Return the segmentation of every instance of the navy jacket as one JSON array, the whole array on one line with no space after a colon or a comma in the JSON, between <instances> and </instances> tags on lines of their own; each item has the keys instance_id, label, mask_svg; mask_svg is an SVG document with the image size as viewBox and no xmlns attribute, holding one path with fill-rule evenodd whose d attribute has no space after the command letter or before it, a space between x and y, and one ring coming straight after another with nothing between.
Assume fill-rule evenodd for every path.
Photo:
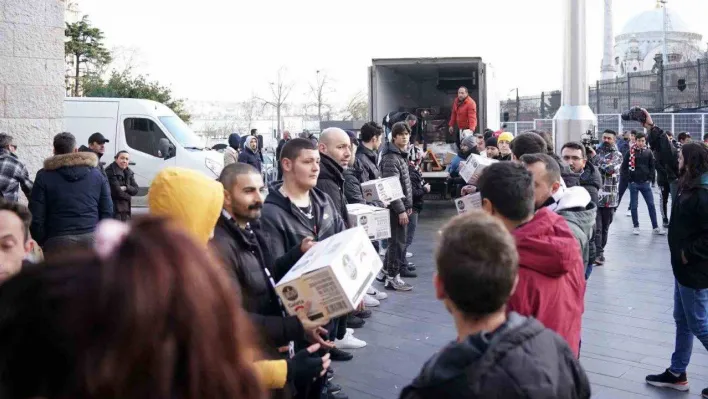
<instances>
[{"instance_id":1,"label":"navy jacket","mask_svg":"<svg viewBox=\"0 0 708 399\"><path fill-rule=\"evenodd\" d=\"M246 138L242 145L242 150L238 158L238 162L242 163L246 163L251 165L261 172L262 166L260 155L255 151L250 148L249 144L254 137L255 136L246 136Z\"/></svg>"},{"instance_id":2,"label":"navy jacket","mask_svg":"<svg viewBox=\"0 0 708 399\"><path fill-rule=\"evenodd\" d=\"M56 155L45 160L44 167L37 174L31 195L29 207L32 214L31 235L41 246L49 238L59 236L92 233L99 221L113 217L113 205L108 181L103 172L98 168L98 159L95 154L87 152L77 152L68 154Z\"/></svg>"}]
</instances>

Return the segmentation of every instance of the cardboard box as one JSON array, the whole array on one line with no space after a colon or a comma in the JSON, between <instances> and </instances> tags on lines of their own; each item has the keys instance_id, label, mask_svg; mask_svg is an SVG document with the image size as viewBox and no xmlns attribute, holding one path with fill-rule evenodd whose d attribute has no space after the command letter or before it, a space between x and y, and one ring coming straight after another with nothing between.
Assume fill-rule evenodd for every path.
<instances>
[{"instance_id":1,"label":"cardboard box","mask_svg":"<svg viewBox=\"0 0 708 399\"><path fill-rule=\"evenodd\" d=\"M388 204L389 203L397 199L404 198L404 194L399 179L396 177L388 177L364 182L361 186L364 197L367 202L380 201Z\"/></svg>"},{"instance_id":2,"label":"cardboard box","mask_svg":"<svg viewBox=\"0 0 708 399\"><path fill-rule=\"evenodd\" d=\"M368 236L362 226L347 230L318 243L306 253L276 285L276 291L283 303L289 315L296 315L300 309L308 310L308 315L311 320L326 318L332 319L354 311L359 305L375 277L382 267L382 261L370 241Z\"/></svg>"},{"instance_id":3,"label":"cardboard box","mask_svg":"<svg viewBox=\"0 0 708 399\"><path fill-rule=\"evenodd\" d=\"M474 209L481 209L481 197L480 193L474 193L454 200L458 214L462 214Z\"/></svg>"},{"instance_id":4,"label":"cardboard box","mask_svg":"<svg viewBox=\"0 0 708 399\"><path fill-rule=\"evenodd\" d=\"M377 240L391 238L390 215L389 209L376 207L364 204L348 204L347 208L349 215L349 227L362 226L371 240Z\"/></svg>"},{"instance_id":5,"label":"cardboard box","mask_svg":"<svg viewBox=\"0 0 708 399\"><path fill-rule=\"evenodd\" d=\"M465 163L460 166L459 172L460 176L467 182L471 184L475 183L485 168L490 165L499 161L490 158L486 158L476 154L471 154L468 158Z\"/></svg>"}]
</instances>

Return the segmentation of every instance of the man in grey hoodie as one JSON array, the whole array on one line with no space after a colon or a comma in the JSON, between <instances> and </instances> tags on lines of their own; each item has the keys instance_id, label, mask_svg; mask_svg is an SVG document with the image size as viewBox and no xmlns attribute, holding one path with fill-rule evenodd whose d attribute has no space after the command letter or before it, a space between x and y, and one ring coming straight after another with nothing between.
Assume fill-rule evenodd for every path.
<instances>
[{"instance_id":1,"label":"man in grey hoodie","mask_svg":"<svg viewBox=\"0 0 708 399\"><path fill-rule=\"evenodd\" d=\"M568 188L561 186L561 170L556 160L548 155L544 154L527 154L522 156L520 160L533 175L535 186L535 205L536 209L547 207L565 219L579 243L585 267L589 264L590 256L589 246L595 223L597 207L592 201L589 193L585 188L578 186Z\"/></svg>"}]
</instances>

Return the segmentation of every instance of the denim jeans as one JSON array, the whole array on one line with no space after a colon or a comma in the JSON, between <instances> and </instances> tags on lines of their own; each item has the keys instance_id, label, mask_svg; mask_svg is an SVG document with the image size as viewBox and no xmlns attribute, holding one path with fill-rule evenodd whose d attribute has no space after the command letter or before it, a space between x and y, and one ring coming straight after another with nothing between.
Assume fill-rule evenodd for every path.
<instances>
[{"instance_id":1,"label":"denim jeans","mask_svg":"<svg viewBox=\"0 0 708 399\"><path fill-rule=\"evenodd\" d=\"M694 289L683 286L676 281L675 283L674 304L674 317L676 326L675 349L672 357L670 370L675 373L681 373L685 372L690 361L694 339L694 335L708 350L708 289Z\"/></svg>"},{"instance_id":2,"label":"denim jeans","mask_svg":"<svg viewBox=\"0 0 708 399\"><path fill-rule=\"evenodd\" d=\"M653 193L649 182L637 183L631 182L629 183L630 197L630 206L633 224L635 228L639 227L638 214L637 210L638 202L638 194L641 193L646 203L648 209L651 222L654 229L658 227L656 211L654 201Z\"/></svg>"},{"instance_id":3,"label":"denim jeans","mask_svg":"<svg viewBox=\"0 0 708 399\"><path fill-rule=\"evenodd\" d=\"M418 222L419 216L419 212L414 209L412 213L409 217L409 223L407 227L406 252L413 241L415 234Z\"/></svg>"}]
</instances>

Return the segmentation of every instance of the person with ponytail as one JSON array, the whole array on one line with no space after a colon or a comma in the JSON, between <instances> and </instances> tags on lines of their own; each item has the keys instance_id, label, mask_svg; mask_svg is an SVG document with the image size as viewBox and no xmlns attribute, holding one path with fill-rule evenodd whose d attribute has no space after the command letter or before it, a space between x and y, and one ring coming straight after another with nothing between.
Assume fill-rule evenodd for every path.
<instances>
[{"instance_id":1,"label":"person with ponytail","mask_svg":"<svg viewBox=\"0 0 708 399\"><path fill-rule=\"evenodd\" d=\"M260 357L254 342L252 328L240 307L239 296L225 270L216 266L207 252L172 220L152 216L134 221L131 225L112 220L102 222L96 230L96 250L76 253L67 258L55 259L41 267L24 271L0 286L0 398L65 398L238 399L265 398L265 388L254 361Z\"/></svg>"}]
</instances>

